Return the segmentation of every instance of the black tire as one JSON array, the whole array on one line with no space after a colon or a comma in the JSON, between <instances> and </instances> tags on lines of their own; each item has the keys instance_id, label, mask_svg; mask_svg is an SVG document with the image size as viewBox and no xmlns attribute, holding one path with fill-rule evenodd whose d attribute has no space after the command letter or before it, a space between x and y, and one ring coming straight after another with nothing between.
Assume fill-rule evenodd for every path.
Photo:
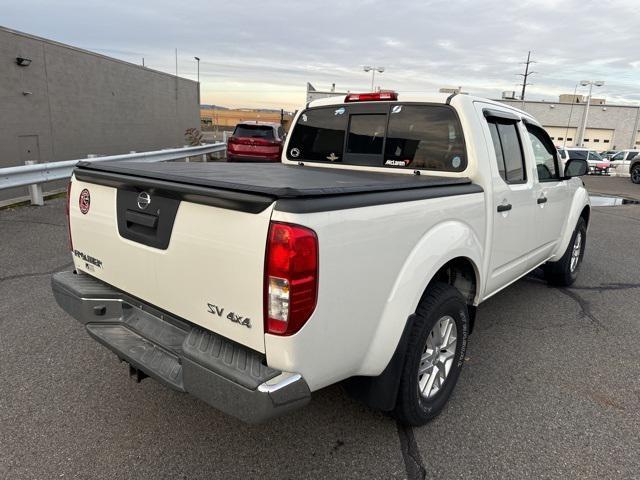
<instances>
[{"instance_id":1,"label":"black tire","mask_svg":"<svg viewBox=\"0 0 640 480\"><path fill-rule=\"evenodd\" d=\"M463 365L467 343L469 319L467 305L460 292L448 284L440 282L434 282L429 288L419 303L409 339L395 408L392 413L397 420L404 424L415 426L422 426L440 413L451 395L459 376ZM451 317L455 323L457 336L457 340L452 364L444 382L440 388L431 398L427 398L421 393L418 381L418 371L427 343L427 338L436 324L446 317Z\"/></svg>"},{"instance_id":2,"label":"black tire","mask_svg":"<svg viewBox=\"0 0 640 480\"><path fill-rule=\"evenodd\" d=\"M640 163L635 163L631 168L630 173L631 181L635 184L640 184Z\"/></svg>"},{"instance_id":3,"label":"black tire","mask_svg":"<svg viewBox=\"0 0 640 480\"><path fill-rule=\"evenodd\" d=\"M569 286L573 284L577 278L582 262L586 245L586 223L584 218L580 217L575 228L566 251L560 259L556 262L549 262L543 266L545 278L549 284L557 286ZM580 232L581 236L580 249L577 266L572 270L571 265L572 254L577 237Z\"/></svg>"}]
</instances>

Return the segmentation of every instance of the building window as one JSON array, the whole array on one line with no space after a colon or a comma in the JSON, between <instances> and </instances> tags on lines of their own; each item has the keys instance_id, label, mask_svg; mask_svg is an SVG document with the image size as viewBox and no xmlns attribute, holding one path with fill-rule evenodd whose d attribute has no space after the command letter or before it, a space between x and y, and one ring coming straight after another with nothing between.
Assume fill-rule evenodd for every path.
<instances>
[{"instance_id":1,"label":"building window","mask_svg":"<svg viewBox=\"0 0 640 480\"><path fill-rule=\"evenodd\" d=\"M569 137L568 136L566 140L569 141L573 141L573 139Z\"/></svg>"},{"instance_id":2,"label":"building window","mask_svg":"<svg viewBox=\"0 0 640 480\"><path fill-rule=\"evenodd\" d=\"M608 139L604 139L603 141L604 143L608 143L611 141Z\"/></svg>"},{"instance_id":3,"label":"building window","mask_svg":"<svg viewBox=\"0 0 640 480\"><path fill-rule=\"evenodd\" d=\"M594 139L593 141L594 143L598 143L601 141L598 139Z\"/></svg>"},{"instance_id":4,"label":"building window","mask_svg":"<svg viewBox=\"0 0 640 480\"><path fill-rule=\"evenodd\" d=\"M591 141L587 138L585 138L584 137L583 142L589 142Z\"/></svg>"},{"instance_id":5,"label":"building window","mask_svg":"<svg viewBox=\"0 0 640 480\"><path fill-rule=\"evenodd\" d=\"M563 141L563 137L558 137L558 141ZM553 138L552 139L553 141Z\"/></svg>"}]
</instances>

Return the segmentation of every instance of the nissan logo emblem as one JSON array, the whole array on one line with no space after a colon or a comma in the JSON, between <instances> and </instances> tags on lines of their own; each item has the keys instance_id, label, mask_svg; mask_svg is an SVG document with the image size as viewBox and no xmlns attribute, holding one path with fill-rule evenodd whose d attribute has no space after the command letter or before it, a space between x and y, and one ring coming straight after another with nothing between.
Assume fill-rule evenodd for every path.
<instances>
[{"instance_id":1,"label":"nissan logo emblem","mask_svg":"<svg viewBox=\"0 0 640 480\"><path fill-rule=\"evenodd\" d=\"M145 210L150 204L151 203L151 199L150 195L146 192L143 191L138 195L137 200L137 205L141 210Z\"/></svg>"}]
</instances>

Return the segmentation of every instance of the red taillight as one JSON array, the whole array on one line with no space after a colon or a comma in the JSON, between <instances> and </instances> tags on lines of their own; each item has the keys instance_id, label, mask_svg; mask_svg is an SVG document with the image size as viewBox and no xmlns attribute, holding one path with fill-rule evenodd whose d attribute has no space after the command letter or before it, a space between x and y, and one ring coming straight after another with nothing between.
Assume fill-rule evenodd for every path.
<instances>
[{"instance_id":1,"label":"red taillight","mask_svg":"<svg viewBox=\"0 0 640 480\"><path fill-rule=\"evenodd\" d=\"M73 251L73 243L71 234L70 215L70 205L71 189L72 183L70 180L67 187L67 189L66 208L65 208L67 219L68 232L69 246L71 251Z\"/></svg>"},{"instance_id":2,"label":"red taillight","mask_svg":"<svg viewBox=\"0 0 640 480\"><path fill-rule=\"evenodd\" d=\"M377 101L392 100L394 101L398 99L398 93L393 91L381 91L379 92L360 93L356 93L348 94L345 98L345 103L348 102Z\"/></svg>"},{"instance_id":3,"label":"red taillight","mask_svg":"<svg viewBox=\"0 0 640 480\"><path fill-rule=\"evenodd\" d=\"M264 296L265 302L265 332L278 335L291 335L299 331L310 317L316 307L318 284L318 240L314 231L301 226L283 223L271 222L267 241Z\"/></svg>"}]
</instances>

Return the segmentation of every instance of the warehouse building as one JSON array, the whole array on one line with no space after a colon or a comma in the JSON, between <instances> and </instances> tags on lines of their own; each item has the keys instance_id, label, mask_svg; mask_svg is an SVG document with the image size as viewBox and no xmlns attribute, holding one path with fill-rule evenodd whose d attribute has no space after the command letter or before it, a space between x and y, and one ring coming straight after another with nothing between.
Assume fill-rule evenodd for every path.
<instances>
[{"instance_id":1,"label":"warehouse building","mask_svg":"<svg viewBox=\"0 0 640 480\"><path fill-rule=\"evenodd\" d=\"M640 147L640 106L606 104L604 99L593 98L588 113L583 143L585 147L599 151L634 148ZM584 121L587 100L584 95L560 95L558 102L538 101L526 101L504 98L500 101L530 113L542 123L556 145L561 146L577 146Z\"/></svg>"},{"instance_id":2,"label":"warehouse building","mask_svg":"<svg viewBox=\"0 0 640 480\"><path fill-rule=\"evenodd\" d=\"M44 162L83 158L90 154L103 155L151 150L184 145L184 133L187 128L199 126L199 104L198 83L182 78L42 38L0 27L0 168L24 164L28 160ZM0 201L25 195L25 188L14 191L0 191Z\"/></svg>"}]
</instances>

